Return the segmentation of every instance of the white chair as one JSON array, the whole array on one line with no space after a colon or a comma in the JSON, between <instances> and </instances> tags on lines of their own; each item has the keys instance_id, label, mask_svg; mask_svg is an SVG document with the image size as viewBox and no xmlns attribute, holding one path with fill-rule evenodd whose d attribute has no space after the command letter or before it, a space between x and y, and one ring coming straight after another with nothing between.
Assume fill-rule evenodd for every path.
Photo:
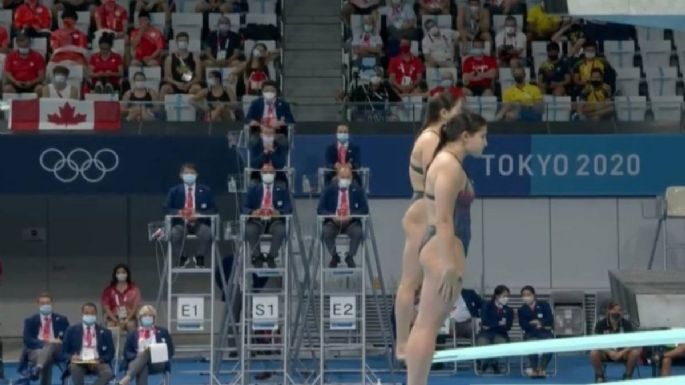
<instances>
[{"instance_id":1,"label":"white chair","mask_svg":"<svg viewBox=\"0 0 685 385\"><path fill-rule=\"evenodd\" d=\"M646 96L616 96L614 99L616 113L618 121L628 121L639 122L644 121L647 105Z\"/></svg>"},{"instance_id":2,"label":"white chair","mask_svg":"<svg viewBox=\"0 0 685 385\"><path fill-rule=\"evenodd\" d=\"M659 41L664 39L664 29L648 27L636 26L636 30L637 40L641 51L643 51L645 46L650 44L654 41Z\"/></svg>"},{"instance_id":3,"label":"white chair","mask_svg":"<svg viewBox=\"0 0 685 385\"><path fill-rule=\"evenodd\" d=\"M543 96L544 104L544 110L543 121L556 122L562 122L569 121L572 108L571 97L567 96L556 96L546 95Z\"/></svg>"},{"instance_id":4,"label":"white chair","mask_svg":"<svg viewBox=\"0 0 685 385\"><path fill-rule=\"evenodd\" d=\"M427 20L434 20L440 29L455 29L453 24L451 15L422 15L421 18L421 27L423 30L423 26Z\"/></svg>"},{"instance_id":5,"label":"white chair","mask_svg":"<svg viewBox=\"0 0 685 385\"><path fill-rule=\"evenodd\" d=\"M626 67L624 68L616 68L616 88L617 94L624 96L639 96L640 73L640 69L636 67Z\"/></svg>"},{"instance_id":6,"label":"white chair","mask_svg":"<svg viewBox=\"0 0 685 385\"><path fill-rule=\"evenodd\" d=\"M222 14L230 20L231 26L231 30L237 33L239 30L241 25L240 18L240 13L232 13L228 14ZM222 16L220 13L210 13L208 16L208 27L210 31L215 31L217 28L219 18Z\"/></svg>"},{"instance_id":7,"label":"white chair","mask_svg":"<svg viewBox=\"0 0 685 385\"><path fill-rule=\"evenodd\" d=\"M171 14L172 18L172 28L175 37L179 32L184 32L188 33L190 40L201 40L201 32L203 24L203 15L200 13L182 13L178 12Z\"/></svg>"},{"instance_id":8,"label":"white chair","mask_svg":"<svg viewBox=\"0 0 685 385\"><path fill-rule=\"evenodd\" d=\"M629 67L633 67L635 52L635 41L633 40L618 41L606 40L604 43L604 54L607 59L614 68Z\"/></svg>"},{"instance_id":9,"label":"white chair","mask_svg":"<svg viewBox=\"0 0 685 385\"><path fill-rule=\"evenodd\" d=\"M0 25L5 26L11 26L12 24L13 14L11 9L0 9Z\"/></svg>"},{"instance_id":10,"label":"white chair","mask_svg":"<svg viewBox=\"0 0 685 385\"><path fill-rule=\"evenodd\" d=\"M245 24L270 25L277 26L277 14L267 14L251 13L247 13L245 17Z\"/></svg>"},{"instance_id":11,"label":"white chair","mask_svg":"<svg viewBox=\"0 0 685 385\"><path fill-rule=\"evenodd\" d=\"M260 97L257 95L249 95L245 94L247 95L243 95L242 100L243 108L243 112L244 110L246 114L252 102L258 98Z\"/></svg>"},{"instance_id":12,"label":"white chair","mask_svg":"<svg viewBox=\"0 0 685 385\"><path fill-rule=\"evenodd\" d=\"M674 67L645 67L644 69L648 86L648 93L650 97L657 96L676 96L677 69Z\"/></svg>"},{"instance_id":13,"label":"white chair","mask_svg":"<svg viewBox=\"0 0 685 385\"><path fill-rule=\"evenodd\" d=\"M190 104L192 95L184 94L173 94L171 95L166 95L164 102L166 113L167 121L171 122L188 121L196 121L196 109Z\"/></svg>"},{"instance_id":14,"label":"white chair","mask_svg":"<svg viewBox=\"0 0 685 385\"><path fill-rule=\"evenodd\" d=\"M515 83L512 75L511 68L505 67L507 68L499 68L499 81L503 92L505 90ZM524 82L529 83L531 78L530 75L530 67L524 67L525 71L525 76L526 78Z\"/></svg>"},{"instance_id":15,"label":"white chair","mask_svg":"<svg viewBox=\"0 0 685 385\"><path fill-rule=\"evenodd\" d=\"M442 75L448 72L452 75L452 79L456 82L458 79L458 70L454 67L432 67L426 69L426 80L429 91L430 90L440 85L442 79Z\"/></svg>"},{"instance_id":16,"label":"white chair","mask_svg":"<svg viewBox=\"0 0 685 385\"><path fill-rule=\"evenodd\" d=\"M654 121L666 121L679 122L682 120L683 106L683 96L655 96L651 98L651 108L654 115Z\"/></svg>"},{"instance_id":17,"label":"white chair","mask_svg":"<svg viewBox=\"0 0 685 385\"><path fill-rule=\"evenodd\" d=\"M199 2L199 0L181 0L181 4L180 8L181 12L195 12L196 7Z\"/></svg>"},{"instance_id":18,"label":"white chair","mask_svg":"<svg viewBox=\"0 0 685 385\"><path fill-rule=\"evenodd\" d=\"M200 39L192 40L193 39L189 40L188 49L189 52L198 54L201 53L201 43ZM170 40L168 43L169 52L172 53L176 53L178 49L177 50L177 45L176 40Z\"/></svg>"},{"instance_id":19,"label":"white chair","mask_svg":"<svg viewBox=\"0 0 685 385\"><path fill-rule=\"evenodd\" d=\"M276 0L247 0L249 13L271 14L276 13Z\"/></svg>"},{"instance_id":20,"label":"white chair","mask_svg":"<svg viewBox=\"0 0 685 385\"><path fill-rule=\"evenodd\" d=\"M534 68L536 75L538 71L540 66L540 65L546 61L548 56L547 55L547 47L548 41L533 41L531 44L531 54L533 58L534 64ZM560 54L561 57L561 51Z\"/></svg>"},{"instance_id":21,"label":"white chair","mask_svg":"<svg viewBox=\"0 0 685 385\"><path fill-rule=\"evenodd\" d=\"M91 15L89 11L78 11L77 14L78 18L76 22L76 28L87 35L89 32L91 19ZM58 28L63 28L63 21L61 17L63 11L59 11L57 16L58 18Z\"/></svg>"},{"instance_id":22,"label":"white chair","mask_svg":"<svg viewBox=\"0 0 685 385\"><path fill-rule=\"evenodd\" d=\"M505 22L507 15L493 15L493 22L492 29L497 33L503 30ZM517 25L517 30L522 33L523 23L523 15L517 14L512 16L516 17Z\"/></svg>"},{"instance_id":23,"label":"white chair","mask_svg":"<svg viewBox=\"0 0 685 385\"><path fill-rule=\"evenodd\" d=\"M421 121L423 116L422 112L423 108L423 97L419 95L402 96L403 106L398 112L400 121L405 122L417 122Z\"/></svg>"},{"instance_id":24,"label":"white chair","mask_svg":"<svg viewBox=\"0 0 685 385\"><path fill-rule=\"evenodd\" d=\"M20 100L27 100L36 99L38 98L38 94L34 93L3 93L2 99L3 101Z\"/></svg>"},{"instance_id":25,"label":"white chair","mask_svg":"<svg viewBox=\"0 0 685 385\"><path fill-rule=\"evenodd\" d=\"M649 43L641 46L640 52L642 57L642 62L644 67L666 67L670 66L671 48L671 42L668 40L655 40L647 42Z\"/></svg>"},{"instance_id":26,"label":"white chair","mask_svg":"<svg viewBox=\"0 0 685 385\"><path fill-rule=\"evenodd\" d=\"M673 38L675 46L677 51L685 51L685 31L674 30L673 33Z\"/></svg>"},{"instance_id":27,"label":"white chair","mask_svg":"<svg viewBox=\"0 0 685 385\"><path fill-rule=\"evenodd\" d=\"M142 67L130 66L128 70L129 81L133 83L133 79L136 72L143 72L146 78L145 85L148 88L155 90L159 90L161 79L161 75L162 71L160 66L152 67Z\"/></svg>"},{"instance_id":28,"label":"white chair","mask_svg":"<svg viewBox=\"0 0 685 385\"><path fill-rule=\"evenodd\" d=\"M166 26L166 17L164 12L151 12L150 15L150 24L154 26L164 33ZM134 26L138 24L138 13L134 13Z\"/></svg>"},{"instance_id":29,"label":"white chair","mask_svg":"<svg viewBox=\"0 0 685 385\"><path fill-rule=\"evenodd\" d=\"M483 96L479 97L466 97L466 107L471 110L479 114L484 117L488 121L495 121L497 113L498 107L498 102L496 96Z\"/></svg>"},{"instance_id":30,"label":"white chair","mask_svg":"<svg viewBox=\"0 0 685 385\"><path fill-rule=\"evenodd\" d=\"M91 101L119 101L119 95L116 93L89 93L84 96L84 100Z\"/></svg>"}]
</instances>

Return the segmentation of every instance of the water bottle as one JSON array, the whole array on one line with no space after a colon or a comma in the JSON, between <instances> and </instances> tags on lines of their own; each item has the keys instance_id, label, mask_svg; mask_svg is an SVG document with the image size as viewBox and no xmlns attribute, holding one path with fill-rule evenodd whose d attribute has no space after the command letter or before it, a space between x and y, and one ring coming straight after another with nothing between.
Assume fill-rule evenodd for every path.
<instances>
[{"instance_id":1,"label":"water bottle","mask_svg":"<svg viewBox=\"0 0 685 385\"><path fill-rule=\"evenodd\" d=\"M309 179L307 175L305 175L303 176L302 185L302 191L307 194L311 193L311 185Z\"/></svg>"},{"instance_id":2,"label":"water bottle","mask_svg":"<svg viewBox=\"0 0 685 385\"><path fill-rule=\"evenodd\" d=\"M237 184L235 179L232 175L229 179L228 184L228 192L231 193L238 193Z\"/></svg>"}]
</instances>

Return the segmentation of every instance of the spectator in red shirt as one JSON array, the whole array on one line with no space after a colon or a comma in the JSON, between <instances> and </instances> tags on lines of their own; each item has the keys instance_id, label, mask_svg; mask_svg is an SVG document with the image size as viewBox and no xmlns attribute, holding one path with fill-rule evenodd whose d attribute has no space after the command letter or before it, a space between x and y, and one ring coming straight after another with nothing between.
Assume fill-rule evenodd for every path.
<instances>
[{"instance_id":1,"label":"spectator in red shirt","mask_svg":"<svg viewBox=\"0 0 685 385\"><path fill-rule=\"evenodd\" d=\"M464 93L463 89L455 85L455 81L454 76L450 71L441 71L441 80L439 85L435 87L429 92L429 96L433 96L440 93L447 91L453 96L454 100L464 98Z\"/></svg>"},{"instance_id":2,"label":"spectator in red shirt","mask_svg":"<svg viewBox=\"0 0 685 385\"><path fill-rule=\"evenodd\" d=\"M108 327L118 327L123 331L133 331L136 327L136 317L141 301L141 294L139 289L136 284L132 281L129 267L124 264L118 264L113 270L111 280L109 284L103 291L101 298L102 307L106 314L105 319Z\"/></svg>"},{"instance_id":3,"label":"spectator in red shirt","mask_svg":"<svg viewBox=\"0 0 685 385\"><path fill-rule=\"evenodd\" d=\"M112 46L114 38L114 34L110 33L104 33L100 38L98 42L99 46L99 52L92 55L90 58L88 70L91 81L91 86L95 93L112 93L119 90L120 80L123 75L123 58L117 53L112 51Z\"/></svg>"},{"instance_id":4,"label":"spectator in red shirt","mask_svg":"<svg viewBox=\"0 0 685 385\"><path fill-rule=\"evenodd\" d=\"M20 30L27 28L31 28L37 31L49 31L52 24L51 10L43 5L38 3L38 0L25 0L24 4L20 5L14 12L13 23L15 29Z\"/></svg>"},{"instance_id":5,"label":"spectator in red shirt","mask_svg":"<svg viewBox=\"0 0 685 385\"><path fill-rule=\"evenodd\" d=\"M19 34L16 39L16 49L9 53L5 61L4 71L5 83L3 89L5 93L25 93L34 92L40 94L41 90L40 84L43 82L45 75L45 69L46 65L42 55L39 53L30 49L30 38L25 34Z\"/></svg>"},{"instance_id":6,"label":"spectator in red shirt","mask_svg":"<svg viewBox=\"0 0 685 385\"><path fill-rule=\"evenodd\" d=\"M50 61L56 63L64 61L71 61L81 65L86 65L86 50L88 43L88 39L86 35L76 28L76 21L78 18L76 11L68 8L62 12L63 27L52 32L50 42L53 53Z\"/></svg>"},{"instance_id":7,"label":"spectator in red shirt","mask_svg":"<svg viewBox=\"0 0 685 385\"><path fill-rule=\"evenodd\" d=\"M0 53L5 54L9 53L9 37L7 31L4 27L0 26Z\"/></svg>"},{"instance_id":8,"label":"spectator in red shirt","mask_svg":"<svg viewBox=\"0 0 685 385\"><path fill-rule=\"evenodd\" d=\"M132 55L133 59L130 66L159 66L161 54L164 47L164 36L160 30L150 24L150 13L146 10L139 11L138 23L139 27L132 30L130 35Z\"/></svg>"},{"instance_id":9,"label":"spectator in red shirt","mask_svg":"<svg viewBox=\"0 0 685 385\"><path fill-rule=\"evenodd\" d=\"M478 40L474 40L470 55L464 61L462 69L463 73L463 80L465 87L464 91L467 96L490 96L494 95L493 91L494 81L497 75L497 62L495 58L485 53L484 41Z\"/></svg>"},{"instance_id":10,"label":"spectator in red shirt","mask_svg":"<svg viewBox=\"0 0 685 385\"><path fill-rule=\"evenodd\" d=\"M102 4L95 9L94 16L97 31L98 30L107 29L115 32L117 38L124 38L125 34L128 29L128 13L125 8L116 3L116 0L104 0Z\"/></svg>"},{"instance_id":11,"label":"spectator in red shirt","mask_svg":"<svg viewBox=\"0 0 685 385\"><path fill-rule=\"evenodd\" d=\"M420 86L423 79L424 66L421 60L412 54L410 41L406 39L402 39L400 45L400 54L392 58L389 63L389 77L392 86L401 96L422 93Z\"/></svg>"}]
</instances>

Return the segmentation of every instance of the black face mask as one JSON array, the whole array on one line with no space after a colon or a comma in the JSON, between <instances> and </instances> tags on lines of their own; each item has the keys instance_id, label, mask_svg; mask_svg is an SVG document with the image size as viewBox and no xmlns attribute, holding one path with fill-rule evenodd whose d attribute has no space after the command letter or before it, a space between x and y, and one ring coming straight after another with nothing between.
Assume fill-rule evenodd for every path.
<instances>
[{"instance_id":1,"label":"black face mask","mask_svg":"<svg viewBox=\"0 0 685 385\"><path fill-rule=\"evenodd\" d=\"M592 80L591 83L594 87L600 87L603 83L602 81L598 80Z\"/></svg>"},{"instance_id":2,"label":"black face mask","mask_svg":"<svg viewBox=\"0 0 685 385\"><path fill-rule=\"evenodd\" d=\"M520 76L520 75L518 76L514 76L514 78L515 82L519 84L524 82L525 80L525 76Z\"/></svg>"},{"instance_id":3,"label":"black face mask","mask_svg":"<svg viewBox=\"0 0 685 385\"><path fill-rule=\"evenodd\" d=\"M613 321L620 321L622 317L620 313L611 313L610 316Z\"/></svg>"}]
</instances>

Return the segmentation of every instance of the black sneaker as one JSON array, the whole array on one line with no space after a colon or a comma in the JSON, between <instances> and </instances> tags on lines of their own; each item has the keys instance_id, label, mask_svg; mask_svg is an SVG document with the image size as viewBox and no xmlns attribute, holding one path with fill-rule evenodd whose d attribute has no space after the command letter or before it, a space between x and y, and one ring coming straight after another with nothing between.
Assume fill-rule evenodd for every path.
<instances>
[{"instance_id":1,"label":"black sneaker","mask_svg":"<svg viewBox=\"0 0 685 385\"><path fill-rule=\"evenodd\" d=\"M277 268L276 262L275 261L275 257L271 255L268 255L264 258L268 268L273 269Z\"/></svg>"},{"instance_id":2,"label":"black sneaker","mask_svg":"<svg viewBox=\"0 0 685 385\"><path fill-rule=\"evenodd\" d=\"M252 258L252 264L254 268L262 268L263 262L263 258L260 253L259 255L253 255Z\"/></svg>"},{"instance_id":3,"label":"black sneaker","mask_svg":"<svg viewBox=\"0 0 685 385\"><path fill-rule=\"evenodd\" d=\"M194 257L194 261L196 269L197 268L203 268L205 267L204 262L204 256L199 255Z\"/></svg>"},{"instance_id":4,"label":"black sneaker","mask_svg":"<svg viewBox=\"0 0 685 385\"><path fill-rule=\"evenodd\" d=\"M341 261L340 256L336 254L336 255L332 257L330 262L329 264L329 268L337 268L338 265Z\"/></svg>"},{"instance_id":5,"label":"black sneaker","mask_svg":"<svg viewBox=\"0 0 685 385\"><path fill-rule=\"evenodd\" d=\"M189 261L188 257L184 256L181 256L179 261L178 266L180 268L184 268L188 266L190 261Z\"/></svg>"},{"instance_id":6,"label":"black sneaker","mask_svg":"<svg viewBox=\"0 0 685 385\"><path fill-rule=\"evenodd\" d=\"M347 264L348 268L355 268L356 266L355 262L353 257L348 255L345 259L345 263Z\"/></svg>"}]
</instances>

